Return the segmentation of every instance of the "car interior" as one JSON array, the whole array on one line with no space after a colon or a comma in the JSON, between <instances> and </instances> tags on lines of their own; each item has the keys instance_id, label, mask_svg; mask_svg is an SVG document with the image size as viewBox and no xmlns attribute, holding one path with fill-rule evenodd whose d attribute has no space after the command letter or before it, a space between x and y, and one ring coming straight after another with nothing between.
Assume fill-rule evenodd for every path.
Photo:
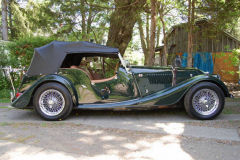
<instances>
[{"instance_id":1,"label":"car interior","mask_svg":"<svg viewBox=\"0 0 240 160\"><path fill-rule=\"evenodd\" d=\"M119 60L115 58L99 57L83 57L81 60L79 67L73 69L77 69L81 70L86 73L92 82L100 82L107 81L113 79L116 75L119 64ZM66 67L62 67L60 67L65 69ZM67 68L71 68L69 67L67 67Z\"/></svg>"}]
</instances>

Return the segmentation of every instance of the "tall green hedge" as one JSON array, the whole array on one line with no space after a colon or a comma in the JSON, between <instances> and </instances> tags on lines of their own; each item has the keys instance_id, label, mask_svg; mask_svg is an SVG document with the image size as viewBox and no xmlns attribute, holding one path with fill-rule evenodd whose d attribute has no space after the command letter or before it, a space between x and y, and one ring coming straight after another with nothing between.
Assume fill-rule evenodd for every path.
<instances>
[{"instance_id":1,"label":"tall green hedge","mask_svg":"<svg viewBox=\"0 0 240 160\"><path fill-rule=\"evenodd\" d=\"M6 44L0 44L0 68L8 67L24 69L26 70L30 64L33 56L34 50L34 48L37 48L45 45L55 40L51 37L31 36L29 37L23 37ZM6 72L5 74L3 70L0 70L0 90L7 89L11 89L11 85L7 76L6 78ZM17 88L20 82L20 76L21 78L23 72L13 73L12 71L11 75L15 85Z\"/></svg>"},{"instance_id":2,"label":"tall green hedge","mask_svg":"<svg viewBox=\"0 0 240 160\"><path fill-rule=\"evenodd\" d=\"M14 68L23 68L27 69L30 64L34 52L34 48L37 48L45 45L53 41L54 40L53 38L37 36L36 37L32 36L33 37L28 37L20 38L12 43L8 43L7 47L10 51L10 65Z\"/></svg>"}]
</instances>

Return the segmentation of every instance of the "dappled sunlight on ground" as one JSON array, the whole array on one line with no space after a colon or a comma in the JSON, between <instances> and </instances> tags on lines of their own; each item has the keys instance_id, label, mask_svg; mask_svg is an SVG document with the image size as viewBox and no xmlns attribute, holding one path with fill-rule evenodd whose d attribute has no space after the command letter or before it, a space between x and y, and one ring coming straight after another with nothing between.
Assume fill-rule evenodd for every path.
<instances>
[{"instance_id":1,"label":"dappled sunlight on ground","mask_svg":"<svg viewBox=\"0 0 240 160\"><path fill-rule=\"evenodd\" d=\"M157 123L154 125L158 128L162 128L166 133L170 134L174 134L178 135L183 133L184 131L184 124L180 123L171 123L165 124L161 123Z\"/></svg>"},{"instance_id":2,"label":"dappled sunlight on ground","mask_svg":"<svg viewBox=\"0 0 240 160\"><path fill-rule=\"evenodd\" d=\"M102 148L107 155L102 155L92 157L92 158L103 157L107 157L109 156L113 158L120 159L122 158L127 159L159 159L161 156L161 159L193 159L190 155L181 148L181 141L178 137L171 135L161 135L157 136L145 135L141 134L145 134L137 131L134 132L125 130L119 133L119 131L115 132L115 136L111 135L106 135L108 129L106 129L105 132L100 132L99 130L90 132L89 130L86 132L77 132L80 134L84 134L88 137L85 143L93 142L94 138L94 143L99 143ZM179 123L175 123L165 124L157 123L150 129L158 129L160 128L166 131L166 134L175 132L180 133L184 132L184 124ZM92 137L96 132L103 134L98 134L98 137ZM124 133L130 136L128 138L121 136ZM129 123L123 122L125 125ZM93 145L95 144L90 143ZM101 150L101 148L98 149Z\"/></svg>"},{"instance_id":3,"label":"dappled sunlight on ground","mask_svg":"<svg viewBox=\"0 0 240 160\"><path fill-rule=\"evenodd\" d=\"M61 160L65 159L70 160L74 160L75 158L69 155L67 155L63 152L50 151L50 150L47 151L42 148L32 146L28 145L19 144L5 141L0 140L0 147L1 151L0 158L3 160L39 160L46 159L44 160L51 159L56 159ZM4 151L6 152L3 152Z\"/></svg>"},{"instance_id":4,"label":"dappled sunlight on ground","mask_svg":"<svg viewBox=\"0 0 240 160\"><path fill-rule=\"evenodd\" d=\"M226 159L230 156L234 159L240 159L239 150L240 140L239 135L236 130L237 124L240 119L239 115L220 115L217 120L211 121L197 121L190 118L185 114L163 114L152 112L129 112L106 112L88 111L86 116L84 112L73 112L69 118L64 121L58 122L47 122L42 120L33 111L11 110L7 110L2 108L2 110L8 112L1 112L0 116L2 120L0 124L0 160L4 159L45 159L67 159L112 159L185 159ZM207 126L210 122L218 123L222 122L237 123L232 128L225 128L220 125L216 128L214 126ZM211 148L211 152L201 152L207 148Z\"/></svg>"},{"instance_id":5,"label":"dappled sunlight on ground","mask_svg":"<svg viewBox=\"0 0 240 160\"><path fill-rule=\"evenodd\" d=\"M25 131L25 133L21 132L25 125L22 124L16 125L11 125L1 126L12 130L0 135L1 143L0 150L7 148L6 145L15 146L9 151L5 150L4 154L0 155L0 158L9 159L32 159L30 158L39 159L77 159L75 158L84 159L121 159L159 159L160 156L163 159L192 159L191 155L190 155L181 148L181 141L178 137L171 135L155 134L139 131L122 130L89 126L81 126L70 124L63 124L59 125L56 123L52 124L48 122L46 125L34 124L29 125ZM28 132L35 136L20 143L15 143L17 144L3 140L7 137L9 141L13 141L27 133ZM179 126L175 124L155 124L156 128L161 128L166 129L166 134L170 130L169 127L174 127L179 128ZM185 128L181 124L180 127Z\"/></svg>"},{"instance_id":6,"label":"dappled sunlight on ground","mask_svg":"<svg viewBox=\"0 0 240 160\"><path fill-rule=\"evenodd\" d=\"M188 160L189 159L193 159L192 157L181 148L180 140L179 140L174 137L164 136L160 138L159 139L159 140L152 142L140 140L133 144L126 144L126 147L130 147L130 149L134 149L133 152L130 153L125 156L125 158L130 159L184 159ZM174 139L174 141L171 140Z\"/></svg>"},{"instance_id":7,"label":"dappled sunlight on ground","mask_svg":"<svg viewBox=\"0 0 240 160\"><path fill-rule=\"evenodd\" d=\"M116 140L116 137L114 136L104 136L100 138L102 139L100 140L109 141Z\"/></svg>"},{"instance_id":8,"label":"dappled sunlight on ground","mask_svg":"<svg viewBox=\"0 0 240 160\"><path fill-rule=\"evenodd\" d=\"M86 130L85 131L81 131L79 132L80 134L91 135L99 135L103 133L104 132L97 130L99 131L90 132L92 131Z\"/></svg>"},{"instance_id":9,"label":"dappled sunlight on ground","mask_svg":"<svg viewBox=\"0 0 240 160\"><path fill-rule=\"evenodd\" d=\"M133 143L124 143L120 146L107 145L103 145L102 148L106 150L102 153L96 154L88 153L91 151L86 151L85 154L80 155L75 153L74 154L55 150L51 150L38 147L34 147L29 145L19 144L11 144L13 142L4 142L1 140L1 148L7 148L11 145L11 149L0 155L0 159L17 160L23 159L26 160L31 160L29 159L39 160L46 159L44 160L53 159L63 160L82 159L102 159L106 160L107 159L111 160L118 159L159 159L161 156L161 159L183 159L188 160L193 158L181 148L180 141L176 140L176 138L174 142L170 141L175 138L163 137L157 141L153 141L149 142L145 140L140 140ZM117 148L121 147L125 149L124 153Z\"/></svg>"}]
</instances>

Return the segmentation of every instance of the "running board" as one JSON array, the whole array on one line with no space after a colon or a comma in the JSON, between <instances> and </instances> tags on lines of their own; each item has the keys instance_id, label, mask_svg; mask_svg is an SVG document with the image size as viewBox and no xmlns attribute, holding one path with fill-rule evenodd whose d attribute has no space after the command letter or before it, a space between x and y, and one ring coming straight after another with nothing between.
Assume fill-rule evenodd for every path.
<instances>
[{"instance_id":1,"label":"running board","mask_svg":"<svg viewBox=\"0 0 240 160\"><path fill-rule=\"evenodd\" d=\"M78 107L80 109L108 109L121 108L134 107L131 105L137 105L142 101L139 99L133 99L135 100L131 100L120 102L110 103L94 104L79 104ZM138 107L140 107L139 105ZM145 105L144 107L146 107Z\"/></svg>"}]
</instances>

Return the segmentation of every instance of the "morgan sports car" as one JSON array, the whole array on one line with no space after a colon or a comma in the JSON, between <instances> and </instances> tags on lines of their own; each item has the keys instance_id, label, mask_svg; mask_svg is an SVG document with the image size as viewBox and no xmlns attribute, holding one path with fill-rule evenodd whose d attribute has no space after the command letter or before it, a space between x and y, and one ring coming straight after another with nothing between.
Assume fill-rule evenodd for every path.
<instances>
[{"instance_id":1,"label":"morgan sports car","mask_svg":"<svg viewBox=\"0 0 240 160\"><path fill-rule=\"evenodd\" d=\"M35 48L34 54L30 65L23 78L16 95L12 96L12 101L11 106L21 109L35 109L38 114L43 118L47 120L61 120L67 117L73 109L96 110L102 110L106 109L117 110L153 109L178 106L184 106L189 115L194 118L203 120L216 118L222 111L225 104L225 97L230 97L229 91L218 75L215 74L211 75L196 68L166 67L130 66L129 62L123 59L118 49L88 42L68 42L54 41L51 43L39 48ZM72 67L69 62L76 63L73 61L79 61L76 67Z\"/></svg>"}]
</instances>

